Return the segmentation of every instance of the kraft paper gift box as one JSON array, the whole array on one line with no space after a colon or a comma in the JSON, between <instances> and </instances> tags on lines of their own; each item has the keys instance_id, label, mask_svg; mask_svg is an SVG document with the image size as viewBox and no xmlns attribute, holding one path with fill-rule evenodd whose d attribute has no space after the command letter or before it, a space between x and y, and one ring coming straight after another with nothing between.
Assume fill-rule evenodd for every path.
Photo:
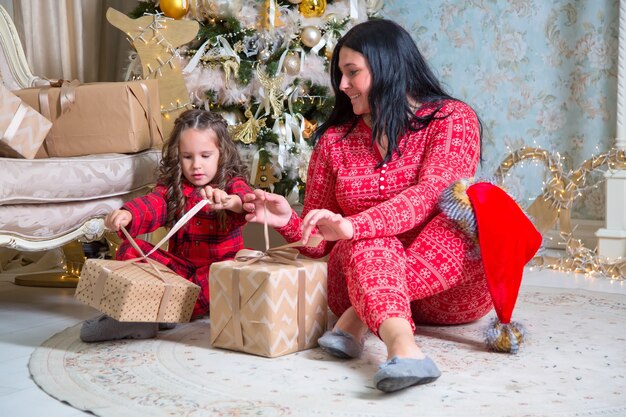
<instances>
[{"instance_id":1,"label":"kraft paper gift box","mask_svg":"<svg viewBox=\"0 0 626 417\"><path fill-rule=\"evenodd\" d=\"M81 84L76 81L66 82L60 87L37 87L18 90L14 93L51 121L52 125L44 144L45 153L40 152L40 157L66 157L105 153L133 153L154 147L159 149L163 143L162 126L158 88L158 79L123 82L102 82Z\"/></svg>"},{"instance_id":2,"label":"kraft paper gift box","mask_svg":"<svg viewBox=\"0 0 626 417\"><path fill-rule=\"evenodd\" d=\"M121 230L135 250L140 254L140 258L122 261L98 259L87 259L84 263L74 297L84 303L119 321L157 322L162 323L189 322L200 291L200 287L177 274L165 266L148 257L163 245L200 210L207 204L209 200L202 200L180 218L163 238L146 255L123 226ZM144 259L145 263L137 262Z\"/></svg>"},{"instance_id":3,"label":"kraft paper gift box","mask_svg":"<svg viewBox=\"0 0 626 417\"><path fill-rule=\"evenodd\" d=\"M172 323L189 322L201 288L175 273L163 265L151 260L152 265L133 261L122 261L99 259L86 259L75 293L75 298L109 316L119 321L130 321ZM158 269L160 273L155 272L152 266Z\"/></svg>"},{"instance_id":4,"label":"kraft paper gift box","mask_svg":"<svg viewBox=\"0 0 626 417\"><path fill-rule=\"evenodd\" d=\"M0 156L13 157L22 157L30 159L34 158L46 137L52 125L50 121L40 114L1 84L0 85Z\"/></svg>"},{"instance_id":5,"label":"kraft paper gift box","mask_svg":"<svg viewBox=\"0 0 626 417\"><path fill-rule=\"evenodd\" d=\"M210 301L211 345L215 347L244 352L267 357L275 357L316 347L318 339L326 329L327 321L327 290L326 283L327 273L326 262L307 259L298 259L294 263L287 263L271 254L255 251L244 250L237 253L237 260L252 252L256 252L257 260L251 263L236 260L213 263L209 273ZM274 249L279 250L289 245Z\"/></svg>"}]
</instances>

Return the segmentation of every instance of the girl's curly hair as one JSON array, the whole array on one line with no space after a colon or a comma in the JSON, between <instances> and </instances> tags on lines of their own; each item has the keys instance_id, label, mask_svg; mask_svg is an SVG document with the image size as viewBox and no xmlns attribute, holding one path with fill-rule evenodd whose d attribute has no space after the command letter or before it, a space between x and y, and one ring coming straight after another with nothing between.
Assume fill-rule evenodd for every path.
<instances>
[{"instance_id":1,"label":"girl's curly hair","mask_svg":"<svg viewBox=\"0 0 626 417\"><path fill-rule=\"evenodd\" d=\"M241 160L239 153L227 129L227 123L223 117L217 113L200 109L191 109L182 112L176 120L172 131L162 150L162 157L159 168L159 178L158 182L166 187L167 212L166 227L172 227L176 221L183 216L186 199L183 193L183 185L184 178L180 164L179 145L181 134L185 129L213 130L217 137L217 146L219 150L218 170L210 185L213 187L225 190L228 182L235 177L248 178L248 170ZM217 214L218 223L223 228L226 222L226 212L218 209Z\"/></svg>"}]
</instances>

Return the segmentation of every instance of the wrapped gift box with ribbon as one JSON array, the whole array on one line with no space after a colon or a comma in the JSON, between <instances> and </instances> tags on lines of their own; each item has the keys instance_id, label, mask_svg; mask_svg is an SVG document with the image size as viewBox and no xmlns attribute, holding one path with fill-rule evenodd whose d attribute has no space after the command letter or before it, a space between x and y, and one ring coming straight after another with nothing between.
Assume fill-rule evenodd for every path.
<instances>
[{"instance_id":1,"label":"wrapped gift box with ribbon","mask_svg":"<svg viewBox=\"0 0 626 417\"><path fill-rule=\"evenodd\" d=\"M124 82L103 82L80 84L77 80L70 82L63 82L60 87L45 86L22 89L13 92L20 98L53 123L38 157L67 157L105 153L132 153L151 148L161 148L163 140L161 115L157 80L139 80Z\"/></svg>"},{"instance_id":2,"label":"wrapped gift box with ribbon","mask_svg":"<svg viewBox=\"0 0 626 417\"><path fill-rule=\"evenodd\" d=\"M21 157L30 159L34 158L46 137L52 125L51 122L21 100L0 83L0 157Z\"/></svg>"},{"instance_id":3,"label":"wrapped gift box with ribbon","mask_svg":"<svg viewBox=\"0 0 626 417\"><path fill-rule=\"evenodd\" d=\"M149 264L132 261L122 261L99 259L87 259L81 272L81 276L75 292L75 298L109 316L119 321L128 321L177 323L189 321L200 290L198 286L183 278L164 266L153 261Z\"/></svg>"},{"instance_id":4,"label":"wrapped gift box with ribbon","mask_svg":"<svg viewBox=\"0 0 626 417\"><path fill-rule=\"evenodd\" d=\"M264 251L243 250L238 252L235 260L215 263L210 268L209 280L210 290L211 343L215 347L244 352L267 357L275 357L315 347L318 339L326 329L327 313L326 262L298 258L297 244L290 244ZM315 246L319 243L318 236L313 236L308 244Z\"/></svg>"},{"instance_id":5,"label":"wrapped gift box with ribbon","mask_svg":"<svg viewBox=\"0 0 626 417\"><path fill-rule=\"evenodd\" d=\"M119 321L132 321L170 323L189 322L200 291L200 287L177 274L163 265L148 257L166 242L190 219L207 204L209 200L202 200L186 213L154 247L150 252L144 254L124 228L121 228L126 237L141 256L135 259L121 261L98 259L87 259L81 271L80 279L75 292L75 298L82 302Z\"/></svg>"}]
</instances>

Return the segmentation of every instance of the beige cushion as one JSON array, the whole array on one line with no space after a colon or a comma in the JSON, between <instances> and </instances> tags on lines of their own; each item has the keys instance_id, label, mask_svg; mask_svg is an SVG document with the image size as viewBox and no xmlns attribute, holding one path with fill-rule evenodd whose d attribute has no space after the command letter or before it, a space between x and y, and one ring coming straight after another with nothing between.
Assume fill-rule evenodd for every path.
<instances>
[{"instance_id":1,"label":"beige cushion","mask_svg":"<svg viewBox=\"0 0 626 417\"><path fill-rule=\"evenodd\" d=\"M58 237L64 234L93 217L104 216L111 211L118 208L127 200L146 193L149 189L144 189L128 195L97 199L84 202L73 202L42 204L26 204L4 205L0 206L0 233L7 233L27 238L33 238L50 239Z\"/></svg>"},{"instance_id":2,"label":"beige cushion","mask_svg":"<svg viewBox=\"0 0 626 417\"><path fill-rule=\"evenodd\" d=\"M160 150L153 149L134 154L105 154L66 158L49 158L32 160L9 158L0 158L0 207L11 204L35 204L86 201L121 196L154 184L156 176L155 170L161 155ZM0 225L5 225L6 217L0 215ZM31 218L42 218L39 214ZM5 226L1 227L6 230L11 230ZM52 206L48 206L46 210L51 210ZM55 217L51 211L49 215Z\"/></svg>"}]
</instances>

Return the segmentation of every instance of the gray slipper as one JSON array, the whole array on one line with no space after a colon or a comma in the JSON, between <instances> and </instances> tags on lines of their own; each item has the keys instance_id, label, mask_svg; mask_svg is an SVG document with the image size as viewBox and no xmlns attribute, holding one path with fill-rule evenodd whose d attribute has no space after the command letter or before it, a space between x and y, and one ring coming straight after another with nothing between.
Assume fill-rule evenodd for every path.
<instances>
[{"instance_id":1,"label":"gray slipper","mask_svg":"<svg viewBox=\"0 0 626 417\"><path fill-rule=\"evenodd\" d=\"M336 357L344 359L358 358L362 355L364 344L364 339L359 343L355 341L354 337L350 334L341 330L337 330L333 331L327 331L318 339L318 343L323 350Z\"/></svg>"},{"instance_id":2,"label":"gray slipper","mask_svg":"<svg viewBox=\"0 0 626 417\"><path fill-rule=\"evenodd\" d=\"M374 375L374 383L377 389L386 392L394 392L411 386L424 384L435 381L442 374L434 362L428 357L421 359L402 358L394 357L380 366L380 370Z\"/></svg>"},{"instance_id":3,"label":"gray slipper","mask_svg":"<svg viewBox=\"0 0 626 417\"><path fill-rule=\"evenodd\" d=\"M173 329L176 327L176 323L159 323L158 326L158 330L160 331L164 331Z\"/></svg>"},{"instance_id":4,"label":"gray slipper","mask_svg":"<svg viewBox=\"0 0 626 417\"><path fill-rule=\"evenodd\" d=\"M156 337L158 329L157 323L137 322L120 322L104 314L94 319L86 320L83 324L80 331L80 339L84 342L88 343L124 339L146 339Z\"/></svg>"}]
</instances>

